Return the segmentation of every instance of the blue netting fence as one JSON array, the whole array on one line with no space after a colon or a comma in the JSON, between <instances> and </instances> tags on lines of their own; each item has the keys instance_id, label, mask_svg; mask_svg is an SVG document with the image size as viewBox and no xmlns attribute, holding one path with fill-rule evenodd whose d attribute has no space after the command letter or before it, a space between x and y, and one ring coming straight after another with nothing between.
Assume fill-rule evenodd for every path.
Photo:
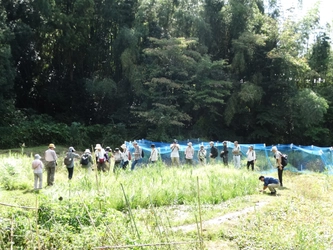
<instances>
[{"instance_id":1,"label":"blue netting fence","mask_svg":"<svg viewBox=\"0 0 333 250\"><path fill-rule=\"evenodd\" d=\"M281 153L288 155L288 164L285 170L289 170L295 172L302 172L306 171L317 172L322 172L326 171L331 174L333 173L333 147L304 146L291 144L277 144L276 146ZM262 171L268 171L275 170L276 168L275 160L271 151L272 145L268 146L264 144L240 144L242 154L241 161L242 167L246 167L247 158L246 155L249 146L253 146L257 156L256 169ZM145 154L144 161L147 162L150 155L151 148L151 144L154 144L159 153L161 161L168 165L171 163L170 155L171 151L170 147L171 143L157 142L142 139L140 140L136 140L141 148L143 149ZM178 141L180 148L180 160L184 165L185 161L184 153L188 142L192 142L192 145L195 151L194 158L194 163L198 164L197 152L202 144L207 151L207 163L209 163L209 157L210 147L209 142L203 141L199 139L190 139L192 140ZM227 141L227 146L229 150L229 166L233 166L232 158L232 154L231 152L234 145L233 142ZM219 155L222 149L223 141L215 141L214 144L218 149ZM130 151L135 152L131 142L125 142ZM218 155L217 162L218 164L222 164L222 159Z\"/></svg>"}]
</instances>

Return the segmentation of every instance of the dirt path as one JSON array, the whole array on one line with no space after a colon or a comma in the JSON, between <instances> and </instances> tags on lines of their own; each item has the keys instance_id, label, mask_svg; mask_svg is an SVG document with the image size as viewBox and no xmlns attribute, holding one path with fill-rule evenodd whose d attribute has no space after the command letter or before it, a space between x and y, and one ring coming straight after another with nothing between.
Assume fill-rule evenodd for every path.
<instances>
[{"instance_id":1,"label":"dirt path","mask_svg":"<svg viewBox=\"0 0 333 250\"><path fill-rule=\"evenodd\" d=\"M207 228L212 226L221 224L228 221L236 220L241 216L255 211L262 208L264 206L270 202L267 201L258 201L260 202L256 202L254 206L248 207L243 209L239 211L228 213L222 216L218 217L205 221L202 222L203 231ZM175 227L173 227L172 230L175 231L181 230L185 233L190 231L197 230L198 225L196 224L188 224L190 225L186 225Z\"/></svg>"}]
</instances>

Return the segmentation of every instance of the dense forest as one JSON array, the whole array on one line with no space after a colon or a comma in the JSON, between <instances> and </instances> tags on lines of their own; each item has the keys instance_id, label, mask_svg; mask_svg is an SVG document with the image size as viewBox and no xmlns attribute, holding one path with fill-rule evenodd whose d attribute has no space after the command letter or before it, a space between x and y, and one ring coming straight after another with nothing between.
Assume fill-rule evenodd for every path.
<instances>
[{"instance_id":1,"label":"dense forest","mask_svg":"<svg viewBox=\"0 0 333 250\"><path fill-rule=\"evenodd\" d=\"M301 19L294 18L293 11L282 13L279 0L41 0L2 0L0 4L0 148L18 147L22 142L30 146L50 143L85 146L96 143L107 143L111 146L118 145L123 141L144 138L154 141L168 141L172 139L200 138L210 140L238 140L242 143L290 143L306 145L333 145L333 56L330 37L332 26L321 27L319 11L317 4Z\"/></svg>"}]
</instances>

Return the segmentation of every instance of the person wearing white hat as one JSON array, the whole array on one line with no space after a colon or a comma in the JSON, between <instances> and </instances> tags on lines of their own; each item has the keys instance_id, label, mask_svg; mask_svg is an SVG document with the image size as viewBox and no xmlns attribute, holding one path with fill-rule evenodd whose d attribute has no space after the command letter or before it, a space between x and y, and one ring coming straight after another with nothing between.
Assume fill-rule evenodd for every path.
<instances>
[{"instance_id":1,"label":"person wearing white hat","mask_svg":"<svg viewBox=\"0 0 333 250\"><path fill-rule=\"evenodd\" d=\"M45 151L45 159L46 163L45 168L47 172L47 186L52 186L54 183L55 169L57 165L57 156L55 150L55 146L52 142L48 147L48 150Z\"/></svg>"},{"instance_id":2,"label":"person wearing white hat","mask_svg":"<svg viewBox=\"0 0 333 250\"><path fill-rule=\"evenodd\" d=\"M41 160L41 156L38 154L36 154L32 163L32 167L34 174L34 188L35 190L40 189L42 189L43 174L43 170L44 166L42 161Z\"/></svg>"},{"instance_id":3,"label":"person wearing white hat","mask_svg":"<svg viewBox=\"0 0 333 250\"><path fill-rule=\"evenodd\" d=\"M67 151L66 155L64 159L64 162L68 171L68 179L71 180L73 176L74 168L74 160L75 158L79 159L81 155L74 153L75 151L74 147L70 146L72 147L69 147L68 152Z\"/></svg>"},{"instance_id":4,"label":"person wearing white hat","mask_svg":"<svg viewBox=\"0 0 333 250\"><path fill-rule=\"evenodd\" d=\"M122 168L125 170L126 169L128 165L130 160L131 160L131 154L129 150L127 148L125 144L123 144L121 145L122 153L122 160L123 158L122 164Z\"/></svg>"},{"instance_id":5,"label":"person wearing white hat","mask_svg":"<svg viewBox=\"0 0 333 250\"><path fill-rule=\"evenodd\" d=\"M97 165L97 170L100 171L106 172L106 167L107 169L106 162L108 161L108 157L105 150L104 150L100 144L96 144L95 149L95 154Z\"/></svg>"},{"instance_id":6,"label":"person wearing white hat","mask_svg":"<svg viewBox=\"0 0 333 250\"><path fill-rule=\"evenodd\" d=\"M192 143L190 142L188 142L187 147L185 150L185 158L186 164L192 165L193 163L194 150L192 146Z\"/></svg>"}]
</instances>

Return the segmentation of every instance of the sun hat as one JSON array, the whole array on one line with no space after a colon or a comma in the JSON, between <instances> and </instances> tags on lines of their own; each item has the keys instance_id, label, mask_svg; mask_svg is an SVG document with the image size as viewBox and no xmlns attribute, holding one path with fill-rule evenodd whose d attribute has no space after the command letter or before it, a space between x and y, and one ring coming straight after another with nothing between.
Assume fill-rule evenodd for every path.
<instances>
[{"instance_id":1,"label":"sun hat","mask_svg":"<svg viewBox=\"0 0 333 250\"><path fill-rule=\"evenodd\" d=\"M108 146L104 149L107 151L111 151L111 147Z\"/></svg>"},{"instance_id":2,"label":"sun hat","mask_svg":"<svg viewBox=\"0 0 333 250\"><path fill-rule=\"evenodd\" d=\"M100 144L96 144L95 149L102 149L101 145Z\"/></svg>"},{"instance_id":3,"label":"sun hat","mask_svg":"<svg viewBox=\"0 0 333 250\"><path fill-rule=\"evenodd\" d=\"M115 148L115 151L119 151L119 148Z\"/></svg>"},{"instance_id":4,"label":"sun hat","mask_svg":"<svg viewBox=\"0 0 333 250\"><path fill-rule=\"evenodd\" d=\"M49 144L48 148L49 147L50 148L56 148L54 144L53 143Z\"/></svg>"},{"instance_id":5,"label":"sun hat","mask_svg":"<svg viewBox=\"0 0 333 250\"><path fill-rule=\"evenodd\" d=\"M135 141L134 140L132 144L134 145L136 145L139 144Z\"/></svg>"},{"instance_id":6,"label":"sun hat","mask_svg":"<svg viewBox=\"0 0 333 250\"><path fill-rule=\"evenodd\" d=\"M214 145L214 142L212 141L208 144Z\"/></svg>"},{"instance_id":7,"label":"sun hat","mask_svg":"<svg viewBox=\"0 0 333 250\"><path fill-rule=\"evenodd\" d=\"M126 149L126 145L124 144L123 143L120 147L123 149Z\"/></svg>"},{"instance_id":8,"label":"sun hat","mask_svg":"<svg viewBox=\"0 0 333 250\"><path fill-rule=\"evenodd\" d=\"M72 147L69 147L69 151L71 152L75 152L75 151L74 147L70 146Z\"/></svg>"},{"instance_id":9,"label":"sun hat","mask_svg":"<svg viewBox=\"0 0 333 250\"><path fill-rule=\"evenodd\" d=\"M192 142L188 142L187 146L188 144L188 146L192 146Z\"/></svg>"},{"instance_id":10,"label":"sun hat","mask_svg":"<svg viewBox=\"0 0 333 250\"><path fill-rule=\"evenodd\" d=\"M271 149L271 151L277 151L277 147L275 146L274 145Z\"/></svg>"},{"instance_id":11,"label":"sun hat","mask_svg":"<svg viewBox=\"0 0 333 250\"><path fill-rule=\"evenodd\" d=\"M90 153L92 152L88 149L85 149L84 153L92 154Z\"/></svg>"},{"instance_id":12,"label":"sun hat","mask_svg":"<svg viewBox=\"0 0 333 250\"><path fill-rule=\"evenodd\" d=\"M35 154L34 159L41 159L41 156L39 154Z\"/></svg>"}]
</instances>

